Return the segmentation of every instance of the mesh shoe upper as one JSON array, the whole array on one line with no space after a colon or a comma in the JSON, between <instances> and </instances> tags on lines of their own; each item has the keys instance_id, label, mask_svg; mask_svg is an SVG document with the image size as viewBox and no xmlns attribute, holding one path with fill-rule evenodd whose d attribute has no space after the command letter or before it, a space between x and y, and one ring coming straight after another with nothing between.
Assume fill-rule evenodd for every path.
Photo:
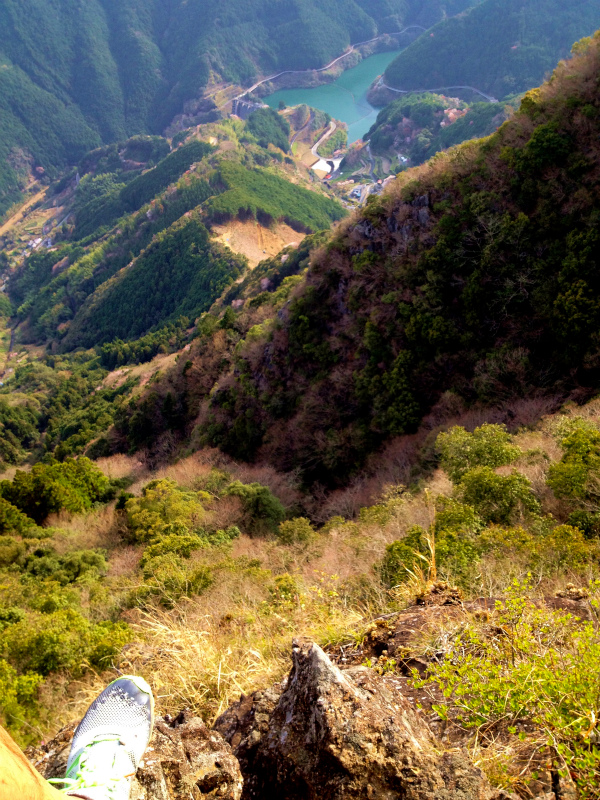
<instances>
[{"instance_id":1,"label":"mesh shoe upper","mask_svg":"<svg viewBox=\"0 0 600 800\"><path fill-rule=\"evenodd\" d=\"M68 790L68 794L97 800L128 800L131 780L148 745L153 723L153 700L150 688L142 678L128 676L112 682L91 705L75 732L67 765L66 782L75 781Z\"/></svg>"}]
</instances>

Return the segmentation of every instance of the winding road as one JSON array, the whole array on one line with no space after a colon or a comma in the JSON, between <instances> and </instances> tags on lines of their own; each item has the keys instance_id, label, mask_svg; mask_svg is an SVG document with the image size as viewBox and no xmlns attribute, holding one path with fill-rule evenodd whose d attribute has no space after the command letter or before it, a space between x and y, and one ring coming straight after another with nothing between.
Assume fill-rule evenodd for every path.
<instances>
[{"instance_id":1,"label":"winding road","mask_svg":"<svg viewBox=\"0 0 600 800\"><path fill-rule=\"evenodd\" d=\"M377 178L375 174L375 169L376 163L371 151L370 142L367 142L367 146L366 148L369 156L370 162L370 175L372 182L376 184Z\"/></svg>"},{"instance_id":2,"label":"winding road","mask_svg":"<svg viewBox=\"0 0 600 800\"><path fill-rule=\"evenodd\" d=\"M485 98L489 103L499 103L498 99L495 98L472 86L447 86L435 88L423 89L417 89L405 90L397 89L386 84L381 77L377 85L377 88L382 88L397 93L405 94L418 93L434 93L442 91L455 90L470 90Z\"/></svg>"},{"instance_id":3,"label":"winding road","mask_svg":"<svg viewBox=\"0 0 600 800\"><path fill-rule=\"evenodd\" d=\"M337 123L332 119L329 124L329 129L325 132L311 149L311 154L317 158L322 158L318 152L318 148L329 138L334 134L337 128Z\"/></svg>"},{"instance_id":4,"label":"winding road","mask_svg":"<svg viewBox=\"0 0 600 800\"><path fill-rule=\"evenodd\" d=\"M262 79L235 97L220 105L219 110L230 103L240 99L253 92L259 87L265 83L272 81L284 75L298 74L306 74L316 72L325 72L337 63L345 58L355 51L359 47L373 43L389 36L398 36L414 29L418 29L424 32L429 30L419 25L411 25L401 31L381 34L369 40L357 43L353 45L344 53L323 67L319 68L300 70L286 70Z\"/></svg>"}]
</instances>

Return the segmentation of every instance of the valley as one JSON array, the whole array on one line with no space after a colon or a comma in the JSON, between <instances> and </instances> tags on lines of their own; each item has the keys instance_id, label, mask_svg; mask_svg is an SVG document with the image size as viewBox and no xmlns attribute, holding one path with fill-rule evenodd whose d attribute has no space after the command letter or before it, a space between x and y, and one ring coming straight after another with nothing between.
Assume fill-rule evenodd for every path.
<instances>
[{"instance_id":1,"label":"valley","mask_svg":"<svg viewBox=\"0 0 600 800\"><path fill-rule=\"evenodd\" d=\"M550 0L408 0L271 3L189 2L36 0L35 9L48 15L43 34L28 23L31 5L0 0L0 378L0 723L43 777L63 777L74 729L91 700L117 676L136 674L149 682L156 699L156 724L149 752L122 792L134 800L273 800L600 800L600 211L600 33L595 0L565 6ZM400 42L405 27L423 33Z\"/></svg>"},{"instance_id":2,"label":"valley","mask_svg":"<svg viewBox=\"0 0 600 800\"><path fill-rule=\"evenodd\" d=\"M345 123L348 129L348 143L351 144L362 138L376 119L377 112L367 101L367 91L375 80L395 58L397 51L391 51L372 55L364 59L356 66L345 71L332 83L325 84L319 87L304 89L283 89L265 97L263 101L273 108L278 108L281 101L287 106L294 106L303 104L316 108Z\"/></svg>"}]
</instances>

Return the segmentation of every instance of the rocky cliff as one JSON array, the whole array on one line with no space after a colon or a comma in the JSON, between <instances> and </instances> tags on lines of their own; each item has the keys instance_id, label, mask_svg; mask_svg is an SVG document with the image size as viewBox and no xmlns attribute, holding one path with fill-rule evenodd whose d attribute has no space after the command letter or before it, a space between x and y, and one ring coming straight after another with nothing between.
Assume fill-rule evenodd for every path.
<instances>
[{"instance_id":1,"label":"rocky cliff","mask_svg":"<svg viewBox=\"0 0 600 800\"><path fill-rule=\"evenodd\" d=\"M401 658L405 644L437 615L449 617L465 612L447 597L448 606L432 608L415 607L391 619L376 620L354 656L342 647L327 655L317 644L305 639L293 640L292 668L287 678L269 689L243 697L218 718L212 730L188 712L158 720L151 743L134 782L132 800L181 800L189 798L226 798L230 800L365 800L518 800L516 795L492 787L481 770L469 759L464 740L434 713L430 697L421 696L405 676L418 664ZM31 762L47 777L63 776L75 722L43 746L27 751ZM531 757L530 769L536 768L529 786L532 800L576 800L574 785ZM400 668L387 671L383 665L392 651L398 656ZM557 603L585 617L585 609L569 599ZM357 663L369 652L373 669ZM485 613L485 603L479 603L479 613Z\"/></svg>"}]
</instances>

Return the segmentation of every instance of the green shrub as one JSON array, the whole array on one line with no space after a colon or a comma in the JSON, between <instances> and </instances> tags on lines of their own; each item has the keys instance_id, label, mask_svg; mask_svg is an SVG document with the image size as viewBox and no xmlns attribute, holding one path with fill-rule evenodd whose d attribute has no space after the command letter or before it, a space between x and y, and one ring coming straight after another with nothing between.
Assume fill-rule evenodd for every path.
<instances>
[{"instance_id":1,"label":"green shrub","mask_svg":"<svg viewBox=\"0 0 600 800\"><path fill-rule=\"evenodd\" d=\"M3 630L10 625L18 623L25 618L25 612L22 608L14 607L11 607L0 609L0 630Z\"/></svg>"},{"instance_id":2,"label":"green shrub","mask_svg":"<svg viewBox=\"0 0 600 800\"><path fill-rule=\"evenodd\" d=\"M300 586L297 577L288 573L284 573L275 577L273 583L269 588L270 601L273 606L280 607L296 603L301 593Z\"/></svg>"},{"instance_id":3,"label":"green shrub","mask_svg":"<svg viewBox=\"0 0 600 800\"><path fill-rule=\"evenodd\" d=\"M131 632L126 624L109 622L93 624L74 609L66 608L47 614L36 612L29 613L25 619L9 626L0 634L0 650L8 662L24 672L31 671L44 675L61 670L68 670L75 674L80 674L87 664L100 669L108 667L110 660L130 638Z\"/></svg>"},{"instance_id":4,"label":"green shrub","mask_svg":"<svg viewBox=\"0 0 600 800\"><path fill-rule=\"evenodd\" d=\"M598 549L596 543L592 544L586 541L582 532L577 528L567 525L561 525L542 533L535 533L522 527L493 527L482 531L477 541L477 549L481 555L491 556L498 568L502 569L503 563L509 572L516 563L520 569L535 570L537 574L555 575L566 570L579 570L587 564L596 561L598 557Z\"/></svg>"},{"instance_id":5,"label":"green shrub","mask_svg":"<svg viewBox=\"0 0 600 800\"><path fill-rule=\"evenodd\" d=\"M518 458L521 452L517 446L511 444L511 438L504 426L486 423L471 433L467 432L463 427L456 426L438 435L436 444L441 454L441 464L453 482L458 482L467 470L477 466L497 467L510 464Z\"/></svg>"},{"instance_id":6,"label":"green shrub","mask_svg":"<svg viewBox=\"0 0 600 800\"><path fill-rule=\"evenodd\" d=\"M536 743L542 736L552 752L559 751L554 764L563 773L574 777L582 798L595 798L600 774L600 752L595 745L595 721L600 714L600 637L594 623L582 623L565 614L537 608L527 600L528 587L515 584L506 601L497 603L497 617L489 628L470 625L454 638L444 660L430 665L428 678L415 684L422 689L430 680L441 689L447 700L434 706L440 717L447 719L451 708L455 710L453 721L472 731L485 730L486 737L494 736L502 728L516 738L527 739L526 731L534 726ZM495 635L493 631L502 631L502 636Z\"/></svg>"},{"instance_id":7,"label":"green shrub","mask_svg":"<svg viewBox=\"0 0 600 800\"><path fill-rule=\"evenodd\" d=\"M24 563L25 570L37 578L51 578L64 586L77 581L85 575L92 578L97 578L105 575L107 567L105 556L98 552L89 550L73 551L63 556L58 556L50 549L44 549L40 548L28 556Z\"/></svg>"},{"instance_id":8,"label":"green shrub","mask_svg":"<svg viewBox=\"0 0 600 800\"><path fill-rule=\"evenodd\" d=\"M168 608L172 608L184 597L189 597L200 594L212 585L214 578L211 569L205 566L190 565L174 552L170 552L148 559L145 563L143 573L145 581L143 585L130 594L129 601L130 605L142 605L153 598L157 598L160 604Z\"/></svg>"},{"instance_id":9,"label":"green shrub","mask_svg":"<svg viewBox=\"0 0 600 800\"><path fill-rule=\"evenodd\" d=\"M3 659L0 659L0 721L3 725L22 747L39 738L39 733L31 726L37 722L39 713L37 698L38 690L44 679L41 675L29 672L24 674L18 675L16 670Z\"/></svg>"},{"instance_id":10,"label":"green shrub","mask_svg":"<svg viewBox=\"0 0 600 800\"><path fill-rule=\"evenodd\" d=\"M246 515L246 524L250 533L259 535L269 532L275 532L279 524L285 519L286 513L283 506L277 497L267 487L255 482L251 484L244 484L239 481L234 481L229 485L224 493L225 496L234 496L240 498Z\"/></svg>"},{"instance_id":11,"label":"green shrub","mask_svg":"<svg viewBox=\"0 0 600 800\"><path fill-rule=\"evenodd\" d=\"M225 529L219 529L215 531L210 531L205 534L205 541L209 544L215 546L222 546L231 544L232 541L241 535L241 531L235 524Z\"/></svg>"},{"instance_id":12,"label":"green shrub","mask_svg":"<svg viewBox=\"0 0 600 800\"><path fill-rule=\"evenodd\" d=\"M278 539L281 544L288 545L297 543L304 544L310 543L318 535L308 519L301 517L292 519L282 522L279 526L276 534Z\"/></svg>"},{"instance_id":13,"label":"green shrub","mask_svg":"<svg viewBox=\"0 0 600 800\"><path fill-rule=\"evenodd\" d=\"M427 534L421 526L413 526L402 540L395 541L388 545L383 559L378 569L381 579L389 588L405 582L409 579L409 573L414 571L416 567L423 565L423 561L421 557L428 553Z\"/></svg>"},{"instance_id":14,"label":"green shrub","mask_svg":"<svg viewBox=\"0 0 600 800\"><path fill-rule=\"evenodd\" d=\"M187 559L190 558L192 552L205 546L205 541L197 534L189 534L188 529L182 526L180 532L166 533L159 539L155 542L151 544L145 549L142 557L141 566L144 567L151 560L158 556L172 553ZM171 528L176 527L172 524Z\"/></svg>"},{"instance_id":15,"label":"green shrub","mask_svg":"<svg viewBox=\"0 0 600 800\"><path fill-rule=\"evenodd\" d=\"M68 459L64 463L36 464L30 472L18 471L12 481L5 480L0 483L0 495L6 500L37 523L42 524L51 513L57 513L64 510L74 513L79 513L89 510L94 502L109 499L111 491L110 482L94 463L86 458Z\"/></svg>"},{"instance_id":16,"label":"green shrub","mask_svg":"<svg viewBox=\"0 0 600 800\"><path fill-rule=\"evenodd\" d=\"M439 570L449 578L453 584L467 587L479 568L478 534L484 527L484 523L472 506L462 504L451 498L441 497L437 501L437 511L434 522L434 528L436 544L436 564Z\"/></svg>"},{"instance_id":17,"label":"green shrub","mask_svg":"<svg viewBox=\"0 0 600 800\"><path fill-rule=\"evenodd\" d=\"M5 568L13 564L18 562L22 563L27 548L23 542L20 542L11 537L3 536L0 539L0 568Z\"/></svg>"},{"instance_id":18,"label":"green shrub","mask_svg":"<svg viewBox=\"0 0 600 800\"><path fill-rule=\"evenodd\" d=\"M195 492L181 488L171 479L154 480L144 487L142 497L129 499L125 504L128 526L134 540L138 542L145 542L171 535L186 535L191 532L199 531L206 517L206 512L202 504L211 498L206 492Z\"/></svg>"},{"instance_id":19,"label":"green shrub","mask_svg":"<svg viewBox=\"0 0 600 800\"><path fill-rule=\"evenodd\" d=\"M600 537L600 513L593 513L582 510L577 510L570 514L568 521L569 525L581 530L587 539L594 539Z\"/></svg>"},{"instance_id":20,"label":"green shrub","mask_svg":"<svg viewBox=\"0 0 600 800\"><path fill-rule=\"evenodd\" d=\"M463 474L457 489L457 494L461 501L473 507L477 513L485 522L505 525L526 513L535 514L540 513L540 506L531 488L531 484L525 476L514 470L510 476L503 476L496 474L492 468L487 466L480 466L469 470Z\"/></svg>"},{"instance_id":21,"label":"green shrub","mask_svg":"<svg viewBox=\"0 0 600 800\"><path fill-rule=\"evenodd\" d=\"M482 520L476 512L473 506L463 504L458 502L454 499L443 496L438 496L436 503L436 514L434 522L435 531L437 535L446 531L452 531L467 535L473 535L479 533L485 526Z\"/></svg>"},{"instance_id":22,"label":"green shrub","mask_svg":"<svg viewBox=\"0 0 600 800\"><path fill-rule=\"evenodd\" d=\"M12 407L3 398L0 402L0 463L17 464L24 458L27 450L33 446L37 439L37 414L33 409L32 404L28 403L25 407Z\"/></svg>"},{"instance_id":23,"label":"green shrub","mask_svg":"<svg viewBox=\"0 0 600 800\"><path fill-rule=\"evenodd\" d=\"M600 499L600 431L592 425L583 420L574 420L565 426L560 441L564 454L559 462L549 467L547 483L557 498L566 498L576 500Z\"/></svg>"}]
</instances>

